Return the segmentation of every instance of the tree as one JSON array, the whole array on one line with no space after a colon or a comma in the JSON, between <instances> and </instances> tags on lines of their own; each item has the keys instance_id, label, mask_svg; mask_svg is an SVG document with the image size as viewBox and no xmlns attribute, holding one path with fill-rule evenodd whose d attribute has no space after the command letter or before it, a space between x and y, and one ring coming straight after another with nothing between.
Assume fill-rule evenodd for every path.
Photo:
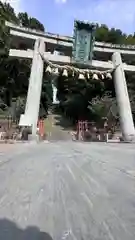
<instances>
[{"instance_id":1,"label":"tree","mask_svg":"<svg viewBox=\"0 0 135 240\"><path fill-rule=\"evenodd\" d=\"M24 13L19 13L18 15L19 23L24 27L25 27L37 30L44 32L45 30L43 24L39 22L36 18L29 17L27 13L26 12Z\"/></svg>"},{"instance_id":2,"label":"tree","mask_svg":"<svg viewBox=\"0 0 135 240\"><path fill-rule=\"evenodd\" d=\"M102 119L108 118L108 123L110 123L114 121L117 121L118 117L118 111L116 101L114 98L112 98L109 96L104 95L102 98L98 98L98 97L92 99L92 100L89 104L88 108L90 112L91 117L98 123L100 124L102 121Z\"/></svg>"},{"instance_id":3,"label":"tree","mask_svg":"<svg viewBox=\"0 0 135 240\"><path fill-rule=\"evenodd\" d=\"M111 28L109 32L108 33L108 42L112 43L119 44L123 42L123 35L121 30L117 29Z\"/></svg>"},{"instance_id":4,"label":"tree","mask_svg":"<svg viewBox=\"0 0 135 240\"><path fill-rule=\"evenodd\" d=\"M28 29L29 25L29 21L30 23L28 15L25 11L25 13L19 13L18 16L19 21L20 25L24 26L22 27L27 27Z\"/></svg>"},{"instance_id":5,"label":"tree","mask_svg":"<svg viewBox=\"0 0 135 240\"><path fill-rule=\"evenodd\" d=\"M42 24L35 18L30 18L29 21L29 27L32 29L38 30L44 32L45 30L43 24Z\"/></svg>"},{"instance_id":6,"label":"tree","mask_svg":"<svg viewBox=\"0 0 135 240\"><path fill-rule=\"evenodd\" d=\"M19 23L26 27L30 28L30 24L33 24L32 27L34 30L34 23L35 25L36 30L43 30L42 24L37 20L34 17L33 20L29 17L27 13L20 13L17 17L14 11L14 9L9 5L11 4L3 3L0 0L0 97L1 101L3 101L2 105L1 105L2 107L4 102L5 105L5 106L10 107L12 102L12 98L17 97L15 98L21 97L25 98L27 93L28 85L28 81L30 73L30 65L31 65L29 60L24 60L12 59L8 58L8 52L10 47L10 43L11 37L9 33L9 29L5 26L5 21L9 21L15 23L15 24L19 24Z\"/></svg>"},{"instance_id":7,"label":"tree","mask_svg":"<svg viewBox=\"0 0 135 240\"><path fill-rule=\"evenodd\" d=\"M5 21L9 21L11 22L18 23L18 20L15 14L14 10L10 5L9 3L2 3L0 0L0 51L1 49L0 54L7 54L8 52L9 47L10 43L10 37L8 28L5 27Z\"/></svg>"},{"instance_id":8,"label":"tree","mask_svg":"<svg viewBox=\"0 0 135 240\"><path fill-rule=\"evenodd\" d=\"M100 27L97 23L96 33L95 37L97 42L98 41L108 42L108 36L109 30L107 26L105 25L101 25Z\"/></svg>"}]
</instances>

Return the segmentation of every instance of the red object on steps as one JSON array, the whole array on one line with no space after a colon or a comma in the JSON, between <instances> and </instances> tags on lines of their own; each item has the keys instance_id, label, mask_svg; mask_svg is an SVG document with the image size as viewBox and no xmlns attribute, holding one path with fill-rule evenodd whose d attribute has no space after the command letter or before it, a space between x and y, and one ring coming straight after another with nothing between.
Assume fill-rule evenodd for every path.
<instances>
[{"instance_id":1,"label":"red object on steps","mask_svg":"<svg viewBox=\"0 0 135 240\"><path fill-rule=\"evenodd\" d=\"M39 132L40 136L44 136L45 132L45 127L44 120L39 120L38 123Z\"/></svg>"}]
</instances>

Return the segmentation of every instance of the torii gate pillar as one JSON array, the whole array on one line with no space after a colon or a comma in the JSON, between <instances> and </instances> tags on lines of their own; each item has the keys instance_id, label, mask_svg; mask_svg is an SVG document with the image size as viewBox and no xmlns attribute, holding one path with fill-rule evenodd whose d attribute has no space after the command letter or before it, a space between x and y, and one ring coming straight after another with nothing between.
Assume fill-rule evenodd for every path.
<instances>
[{"instance_id":1,"label":"torii gate pillar","mask_svg":"<svg viewBox=\"0 0 135 240\"><path fill-rule=\"evenodd\" d=\"M135 140L135 131L133 119L132 115L130 102L127 87L126 80L121 57L120 53L116 52L112 55L112 60L115 68L114 75L114 81L116 96L117 103L119 111L120 121L121 129L124 142L125 141L131 141Z\"/></svg>"},{"instance_id":2,"label":"torii gate pillar","mask_svg":"<svg viewBox=\"0 0 135 240\"><path fill-rule=\"evenodd\" d=\"M19 126L31 126L32 128L32 137L35 138L36 136L37 128L37 124L39 113L40 103L42 84L43 72L44 64L40 54L38 53L44 54L45 50L45 44L43 40L39 39L37 39L35 43L33 57L31 71L29 82L27 98L26 104L25 111L24 115L21 115Z\"/></svg>"}]
</instances>

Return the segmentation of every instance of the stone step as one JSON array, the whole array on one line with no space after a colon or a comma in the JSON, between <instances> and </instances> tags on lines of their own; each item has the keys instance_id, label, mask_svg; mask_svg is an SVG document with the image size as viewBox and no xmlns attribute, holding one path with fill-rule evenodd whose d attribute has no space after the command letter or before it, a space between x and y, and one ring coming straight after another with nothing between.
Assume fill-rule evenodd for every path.
<instances>
[{"instance_id":1,"label":"stone step","mask_svg":"<svg viewBox=\"0 0 135 240\"><path fill-rule=\"evenodd\" d=\"M63 129L61 125L59 124L58 123L58 118L61 116L57 115L50 114L45 121L45 127L47 136L47 140L51 141L51 140L55 141L59 140L66 141L71 139L71 135L70 135L68 130L67 129Z\"/></svg>"}]
</instances>

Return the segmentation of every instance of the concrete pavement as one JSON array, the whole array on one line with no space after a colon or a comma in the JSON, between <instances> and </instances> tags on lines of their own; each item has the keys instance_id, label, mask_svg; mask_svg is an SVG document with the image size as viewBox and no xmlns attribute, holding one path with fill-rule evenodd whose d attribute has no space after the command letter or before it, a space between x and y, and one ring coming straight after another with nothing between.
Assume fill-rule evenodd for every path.
<instances>
[{"instance_id":1,"label":"concrete pavement","mask_svg":"<svg viewBox=\"0 0 135 240\"><path fill-rule=\"evenodd\" d=\"M0 157L0 240L28 240L26 239L43 240L102 240L135 240L135 146L123 144L89 143L78 143L70 141L65 142L59 141L57 142L47 143L18 145L6 152L1 150Z\"/></svg>"}]
</instances>

